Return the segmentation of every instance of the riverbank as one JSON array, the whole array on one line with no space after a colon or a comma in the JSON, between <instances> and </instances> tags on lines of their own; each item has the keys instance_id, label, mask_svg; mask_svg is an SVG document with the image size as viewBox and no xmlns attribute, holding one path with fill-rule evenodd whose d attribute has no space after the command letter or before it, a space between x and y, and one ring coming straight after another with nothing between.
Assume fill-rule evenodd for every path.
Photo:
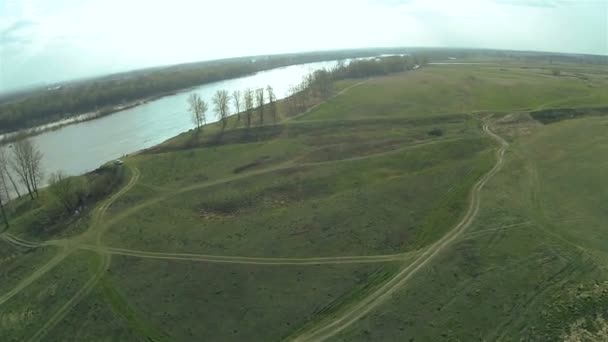
<instances>
[{"instance_id":1,"label":"riverbank","mask_svg":"<svg viewBox=\"0 0 608 342\"><path fill-rule=\"evenodd\" d=\"M242 78L251 77L261 73L271 72L277 70L282 70L291 67L312 65L322 63L328 63L325 61L322 62L306 63L279 67L247 74L237 77L229 78L214 82L204 83L197 85L173 91L169 91L146 98L112 107L98 110L94 112L81 113L69 118L56 121L46 124L27 129L0 134L0 146L14 142L19 138L36 136L48 132L58 130L67 126L98 119L117 113L131 109L167 97L187 93L202 87L233 80L237 80Z\"/></svg>"},{"instance_id":2,"label":"riverbank","mask_svg":"<svg viewBox=\"0 0 608 342\"><path fill-rule=\"evenodd\" d=\"M372 49L314 52L291 54L242 57L137 70L86 80L66 82L55 88L34 91L17 99L8 98L0 103L0 133L4 134L24 130L30 130L50 124L67 115L76 116L97 111L101 107L116 107L122 103L143 101L148 98L163 96L208 84L233 79L251 76L257 73L291 66L357 58L367 58L388 53L402 52L403 49Z\"/></svg>"},{"instance_id":3,"label":"riverbank","mask_svg":"<svg viewBox=\"0 0 608 342\"><path fill-rule=\"evenodd\" d=\"M27 129L0 134L0 145L11 143L23 137L31 137L42 134L46 132L57 130L65 127L69 125L81 123L97 119L130 109L137 107L162 98L190 91L204 85L203 83L202 85L190 87L182 90L168 92L141 100L133 101L129 103L116 106L111 108L107 108L92 112L77 114L76 116Z\"/></svg>"},{"instance_id":4,"label":"riverbank","mask_svg":"<svg viewBox=\"0 0 608 342\"><path fill-rule=\"evenodd\" d=\"M94 170L104 163L155 146L192 128L191 116L188 110L187 98L190 92L198 92L208 104L217 90L225 89L231 92L234 90L255 89L272 85L278 100L284 98L291 86L301 81L303 76L316 69L331 68L336 61L298 65L261 72L245 77L217 82L197 87L184 89L179 92L169 92L134 103L125 103L119 108L113 108L102 113L88 113L82 116L40 127L27 133L43 154L43 174L47 176L58 171L71 175L80 175ZM210 110L206 121L211 124L217 120ZM15 138L12 136L1 143L6 144Z\"/></svg>"}]
</instances>

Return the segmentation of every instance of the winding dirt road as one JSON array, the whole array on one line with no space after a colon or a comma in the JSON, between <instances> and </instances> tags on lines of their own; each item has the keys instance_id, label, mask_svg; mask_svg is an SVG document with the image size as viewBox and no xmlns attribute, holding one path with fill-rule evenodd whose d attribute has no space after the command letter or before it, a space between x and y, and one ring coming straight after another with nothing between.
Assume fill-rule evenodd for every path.
<instances>
[{"instance_id":1,"label":"winding dirt road","mask_svg":"<svg viewBox=\"0 0 608 342\"><path fill-rule=\"evenodd\" d=\"M61 251L55 256L48 261L48 262L37 269L26 278L20 282L11 290L1 296L0 297L0 306L21 292L25 288L37 280L65 259L69 254L66 250Z\"/></svg>"},{"instance_id":2,"label":"winding dirt road","mask_svg":"<svg viewBox=\"0 0 608 342\"><path fill-rule=\"evenodd\" d=\"M112 204L136 185L140 177L140 171L135 167L130 167L132 174L130 179L126 186L112 196L94 211L91 226L86 232L79 236L72 239L66 239L66 245L70 246L70 249L66 251L65 256L69 255L73 250L82 249L81 241L86 240L89 235L95 234L95 246L101 250L101 239L103 234L107 228L107 225L102 225L103 218ZM103 253L99 253L101 260L99 267L91 277L76 294L72 297L60 308L49 319L28 341L41 341L69 311L74 306L83 298L88 295L98 282L108 270L111 264L111 254Z\"/></svg>"},{"instance_id":3,"label":"winding dirt road","mask_svg":"<svg viewBox=\"0 0 608 342\"><path fill-rule=\"evenodd\" d=\"M479 211L480 203L480 192L487 182L501 169L504 162L504 155L509 145L505 140L491 131L486 123L483 127L484 132L497 141L500 147L497 152L497 161L494 167L479 180L473 188L469 205L466 213L459 223L438 241L432 245L415 260L406 266L392 278L379 288L362 300L349 308L339 316L321 322L320 326L315 327L295 337L293 341L324 341L342 331L387 300L396 291L407 283L416 272L426 265L437 255L458 238L471 224Z\"/></svg>"},{"instance_id":4,"label":"winding dirt road","mask_svg":"<svg viewBox=\"0 0 608 342\"><path fill-rule=\"evenodd\" d=\"M280 258L248 257L213 255L197 254L150 252L118 248L116 248L84 245L80 248L102 252L107 254L129 256L144 258L172 260L198 261L216 263L246 264L257 265L305 265L334 264L365 263L373 263L395 261L400 261L417 252L382 255L360 256L324 257L296 258Z\"/></svg>"}]
</instances>

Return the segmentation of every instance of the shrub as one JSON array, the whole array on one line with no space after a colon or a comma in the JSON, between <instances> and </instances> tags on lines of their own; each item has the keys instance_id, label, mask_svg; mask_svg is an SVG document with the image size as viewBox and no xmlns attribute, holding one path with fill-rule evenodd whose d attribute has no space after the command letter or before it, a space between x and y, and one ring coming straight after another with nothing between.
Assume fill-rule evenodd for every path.
<instances>
[{"instance_id":1,"label":"shrub","mask_svg":"<svg viewBox=\"0 0 608 342\"><path fill-rule=\"evenodd\" d=\"M428 132L428 135L433 136L440 137L438 136L443 136L444 132L439 128L435 128Z\"/></svg>"},{"instance_id":2,"label":"shrub","mask_svg":"<svg viewBox=\"0 0 608 342\"><path fill-rule=\"evenodd\" d=\"M89 174L90 190L89 194L94 200L105 196L109 194L124 181L125 175L124 167L115 165L104 166L96 170Z\"/></svg>"}]
</instances>

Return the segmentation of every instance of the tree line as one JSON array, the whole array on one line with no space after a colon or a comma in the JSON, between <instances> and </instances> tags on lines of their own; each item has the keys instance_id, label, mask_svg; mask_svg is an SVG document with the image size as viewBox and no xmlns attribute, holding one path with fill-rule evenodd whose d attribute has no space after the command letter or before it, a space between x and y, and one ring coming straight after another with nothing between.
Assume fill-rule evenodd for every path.
<instances>
[{"instance_id":1,"label":"tree line","mask_svg":"<svg viewBox=\"0 0 608 342\"><path fill-rule=\"evenodd\" d=\"M341 61L333 68L316 70L304 76L300 83L289 88L284 108L286 115L291 116L303 112L314 102L327 99L333 95L335 81L385 75L410 70L429 61L425 56L411 56L399 55L365 59L353 60L349 62ZM229 117L231 113L231 106L236 117L235 122L235 127L244 126L247 133L256 119L257 124L261 126L269 122L278 123L280 115L276 96L273 87L269 85L265 88L236 90L231 93L224 89L216 91L211 100L216 117L220 124L220 137L227 127ZM210 107L197 93L191 93L188 98L189 112L195 127L195 133L198 137L207 121L207 113Z\"/></svg>"},{"instance_id":2,"label":"tree line","mask_svg":"<svg viewBox=\"0 0 608 342\"><path fill-rule=\"evenodd\" d=\"M211 102L213 106L213 110L220 125L220 137L227 127L229 117L232 113L236 115L235 128L243 125L248 130L253 124L256 116L259 125L264 125L265 119L267 123L269 118L275 124L278 120L277 98L272 87L269 85L265 88L236 90L231 93L223 89L216 91L212 97ZM198 137L207 121L207 113L209 109L209 105L197 93L193 93L188 96L189 113L195 126L195 133ZM231 110L231 105L234 110Z\"/></svg>"},{"instance_id":3,"label":"tree line","mask_svg":"<svg viewBox=\"0 0 608 342\"><path fill-rule=\"evenodd\" d=\"M84 113L95 112L110 112L114 107L151 97L165 95L182 89L231 78L239 77L265 70L297 64L344 58L370 56L380 52L374 50L345 51L325 52L237 58L224 60L187 64L161 68L156 68L121 74L86 81L74 82L55 89L45 89L29 95L8 100L0 105L0 133L12 132L63 119Z\"/></svg>"}]
</instances>

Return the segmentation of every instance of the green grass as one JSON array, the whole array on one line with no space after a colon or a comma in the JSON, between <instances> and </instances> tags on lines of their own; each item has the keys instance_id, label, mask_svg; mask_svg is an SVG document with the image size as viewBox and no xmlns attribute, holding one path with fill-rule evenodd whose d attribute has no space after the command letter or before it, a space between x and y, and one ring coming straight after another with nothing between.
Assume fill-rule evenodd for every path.
<instances>
[{"instance_id":1,"label":"green grass","mask_svg":"<svg viewBox=\"0 0 608 342\"><path fill-rule=\"evenodd\" d=\"M119 315L115 314L110 303L105 297L104 291L98 286L85 298L70 311L45 338L45 341L56 341L58 342L71 341L77 342L82 341L98 341L102 342L123 341L138 341L142 335L138 334L134 328L129 325L126 319Z\"/></svg>"},{"instance_id":2,"label":"green grass","mask_svg":"<svg viewBox=\"0 0 608 342\"><path fill-rule=\"evenodd\" d=\"M4 241L0 241L0 293L5 293L14 287L28 275L49 260L58 251L55 248L49 247L32 250L15 246Z\"/></svg>"},{"instance_id":3,"label":"green grass","mask_svg":"<svg viewBox=\"0 0 608 342\"><path fill-rule=\"evenodd\" d=\"M459 216L469 188L490 165L478 153L487 147L487 141L478 138L427 145L377 157L306 167L297 167L268 173L206 188L185 192L144 208L125 219L114 223L106 235L105 243L118 247L162 251L178 251L228 255L293 257L302 256L368 255L400 252L423 246L437 239Z\"/></svg>"},{"instance_id":4,"label":"green grass","mask_svg":"<svg viewBox=\"0 0 608 342\"><path fill-rule=\"evenodd\" d=\"M516 340L549 341L558 340L570 334L578 322L584 322L581 329L595 334L601 327L596 321L597 316L605 318L605 283L608 279L606 264L608 260L605 225L608 220L603 204L608 198L608 194L598 185L603 183L607 152L603 133L608 122L605 118L588 118L563 122L542 127L536 133L519 137L508 154L505 168L484 188L481 211L470 232L437 259L433 266L425 269L390 301L384 304L373 313L335 338L342 341L463 340Z\"/></svg>"},{"instance_id":5,"label":"green grass","mask_svg":"<svg viewBox=\"0 0 608 342\"><path fill-rule=\"evenodd\" d=\"M60 309L63 304L74 296L92 275L92 272L97 266L95 261L88 252L79 252L67 258L67 259L27 287L22 291L2 305L0 312L0 331L2 331L2 339L6 341L22 341L33 337L51 317Z\"/></svg>"},{"instance_id":6,"label":"green grass","mask_svg":"<svg viewBox=\"0 0 608 342\"><path fill-rule=\"evenodd\" d=\"M608 189L603 186L608 168L608 138L604 133L608 125L608 118L590 118L582 120L575 120L551 125L541 132L522 141L521 144L529 147L523 151L531 162L530 166L538 176L535 191L539 219L548 223L553 230L575 245L580 245L594 253L604 254L608 253L608 245L603 238L605 233L605 225L608 220L608 213L604 204L608 196ZM559 145L553 142L560 141Z\"/></svg>"},{"instance_id":7,"label":"green grass","mask_svg":"<svg viewBox=\"0 0 608 342\"><path fill-rule=\"evenodd\" d=\"M556 107L582 105L607 104L608 94L605 90L608 85L608 79L591 76L590 82L576 78L550 76L545 70L512 68L505 71L498 65L435 65L408 74L407 77L397 76L373 80L351 90L348 96L338 97L308 115L299 118L299 120L336 119L363 117L415 117L423 115L487 111L506 111L545 108L554 102Z\"/></svg>"},{"instance_id":8,"label":"green grass","mask_svg":"<svg viewBox=\"0 0 608 342\"><path fill-rule=\"evenodd\" d=\"M167 340L206 340L239 341L245 340L260 341L279 340L300 325L311 319L317 314L329 310L352 292L358 291L373 278L394 270L395 264L291 266L252 266L147 260L120 257L115 260L111 273L112 280L121 295L128 299L134 313L148 318L151 325L163 331Z\"/></svg>"}]
</instances>

